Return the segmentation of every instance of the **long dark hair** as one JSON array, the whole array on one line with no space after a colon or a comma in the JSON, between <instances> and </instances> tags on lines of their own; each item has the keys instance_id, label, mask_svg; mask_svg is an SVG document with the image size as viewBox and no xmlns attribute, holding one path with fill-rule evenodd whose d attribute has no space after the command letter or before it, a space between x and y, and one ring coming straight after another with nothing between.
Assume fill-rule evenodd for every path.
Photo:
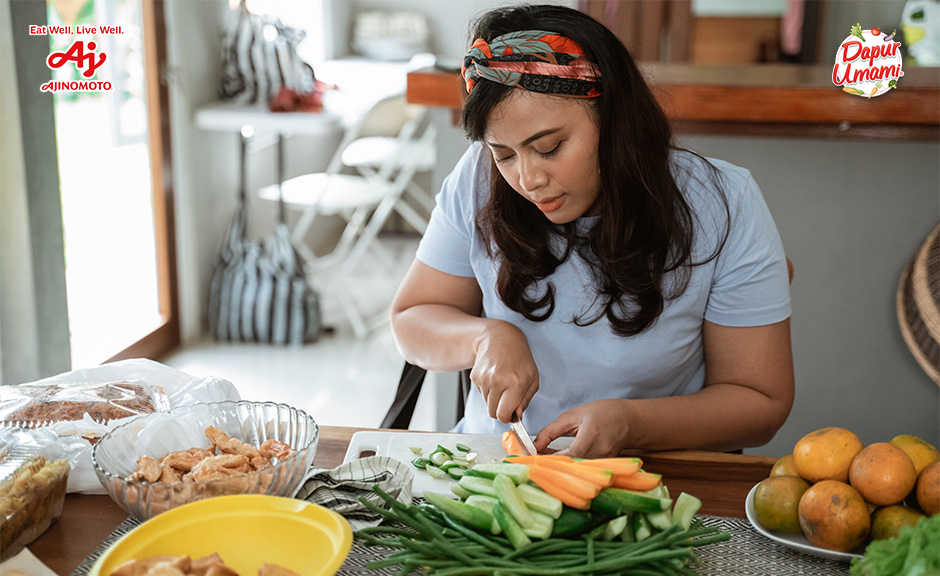
<instances>
[{"instance_id":1,"label":"long dark hair","mask_svg":"<svg viewBox=\"0 0 940 576\"><path fill-rule=\"evenodd\" d=\"M612 32L588 15L569 8L548 5L524 6L493 10L477 20L471 40L482 37L488 41L499 35L518 30L543 30L557 33L575 41L583 49L585 58L599 68L601 96L583 101L594 109L599 127L599 163L601 188L593 211L602 216L586 237L579 237L574 224L553 225L529 202L513 191L493 165L490 197L475 221L492 257L498 249L499 267L496 290L506 306L533 321L546 320L554 310L554 288L549 281L541 294L533 294L532 286L551 275L576 249L593 268L600 310L573 320L580 325L591 324L606 316L616 335L633 336L648 328L662 313L665 301L680 296L688 285L691 267L715 259L725 240L703 262L693 262L694 216L671 171L670 156L675 149L670 123L626 48ZM491 111L515 88L480 79L465 101L461 118L467 135L472 141L482 141ZM563 237L565 249L559 254L552 251L552 237ZM728 210L727 201L719 185L715 187ZM717 181L717 170L709 165Z\"/></svg>"}]
</instances>

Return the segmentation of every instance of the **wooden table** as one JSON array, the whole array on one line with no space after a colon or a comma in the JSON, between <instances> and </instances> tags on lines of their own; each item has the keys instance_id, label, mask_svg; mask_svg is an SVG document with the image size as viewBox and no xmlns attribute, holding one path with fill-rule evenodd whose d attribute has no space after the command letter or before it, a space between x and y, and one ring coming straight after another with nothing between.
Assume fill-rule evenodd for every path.
<instances>
[{"instance_id":1,"label":"wooden table","mask_svg":"<svg viewBox=\"0 0 940 576\"><path fill-rule=\"evenodd\" d=\"M752 486L767 476L776 459L767 457L686 451L682 452L664 452L643 455L645 469L661 474L671 493L678 494L683 491L696 495L703 501L702 513L743 518L745 497ZM73 495L67 495L61 518L41 537L29 546L30 550L53 571L64 576L70 574L128 515L106 495ZM341 464L352 435L362 429L356 428L324 426L320 428L320 440L313 464L322 468L332 468Z\"/></svg>"}]
</instances>

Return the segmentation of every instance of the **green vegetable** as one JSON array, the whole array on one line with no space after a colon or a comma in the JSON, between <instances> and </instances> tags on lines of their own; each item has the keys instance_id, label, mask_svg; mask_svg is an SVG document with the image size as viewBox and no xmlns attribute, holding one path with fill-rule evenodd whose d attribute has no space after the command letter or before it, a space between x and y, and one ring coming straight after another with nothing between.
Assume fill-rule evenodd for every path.
<instances>
[{"instance_id":1,"label":"green vegetable","mask_svg":"<svg viewBox=\"0 0 940 576\"><path fill-rule=\"evenodd\" d=\"M588 512L568 507L564 507L561 513L554 523L552 536L557 537L579 536L589 529L592 523L592 516Z\"/></svg>"},{"instance_id":2,"label":"green vegetable","mask_svg":"<svg viewBox=\"0 0 940 576\"><path fill-rule=\"evenodd\" d=\"M516 550L523 548L531 544L531 541L509 511L503 505L502 500L493 506L493 514L509 541Z\"/></svg>"},{"instance_id":3,"label":"green vegetable","mask_svg":"<svg viewBox=\"0 0 940 576\"><path fill-rule=\"evenodd\" d=\"M400 566L399 575L415 573L437 576L484 575L529 576L561 576L587 574L602 576L627 573L636 574L695 574L691 567L698 559L692 548L730 539L730 535L696 522L689 531L682 531L677 525L652 535L642 542L630 543L615 541L549 538L525 544L525 533L516 542L523 545L516 550L505 535L494 536L487 531L478 531L431 504L411 506L399 502L374 485L373 490L388 504L389 509L382 508L361 496L359 500L364 506L382 516L386 524L360 530L355 534L364 544L393 550L385 559L369 562L366 568L377 569ZM493 511L506 522L515 522L499 503Z\"/></svg>"},{"instance_id":4,"label":"green vegetable","mask_svg":"<svg viewBox=\"0 0 940 576\"><path fill-rule=\"evenodd\" d=\"M427 502L436 508L468 525L480 530L490 531L492 529L493 515L481 509L430 491L426 491L424 495Z\"/></svg>"},{"instance_id":5,"label":"green vegetable","mask_svg":"<svg viewBox=\"0 0 940 576\"><path fill-rule=\"evenodd\" d=\"M646 513L652 513L667 510L673 505L670 499L653 496L648 493L627 490L616 488L605 488L601 490L601 494L605 494L611 497L621 505L623 510L629 510Z\"/></svg>"},{"instance_id":6,"label":"green vegetable","mask_svg":"<svg viewBox=\"0 0 940 576\"><path fill-rule=\"evenodd\" d=\"M850 570L851 576L923 576L940 574L940 514L927 518L923 518L914 526L905 526L901 528L899 535L891 539L874 541L868 545L862 558L852 560Z\"/></svg>"},{"instance_id":7,"label":"green vegetable","mask_svg":"<svg viewBox=\"0 0 940 576\"><path fill-rule=\"evenodd\" d=\"M469 475L491 479L495 479L496 475L506 475L516 484L522 484L528 481L528 467L522 464L501 462L495 462L493 463L485 463L476 465L468 471Z\"/></svg>"},{"instance_id":8,"label":"green vegetable","mask_svg":"<svg viewBox=\"0 0 940 576\"><path fill-rule=\"evenodd\" d=\"M896 88L897 88L897 80L895 79L893 79L888 82L888 87L893 89Z\"/></svg>"},{"instance_id":9,"label":"green vegetable","mask_svg":"<svg viewBox=\"0 0 940 576\"><path fill-rule=\"evenodd\" d=\"M694 516L701 508L702 504L701 500L684 492L682 492L677 499L672 513L673 523L678 525L684 529L688 529Z\"/></svg>"},{"instance_id":10,"label":"green vegetable","mask_svg":"<svg viewBox=\"0 0 940 576\"><path fill-rule=\"evenodd\" d=\"M863 37L861 26L860 28L860 23L855 23L857 24L851 27L850 34L859 38L864 42L865 40L864 35Z\"/></svg>"},{"instance_id":11,"label":"green vegetable","mask_svg":"<svg viewBox=\"0 0 940 576\"><path fill-rule=\"evenodd\" d=\"M457 443L455 447L456 447L457 450L467 453L472 452L472 449L469 447L460 443Z\"/></svg>"},{"instance_id":12,"label":"green vegetable","mask_svg":"<svg viewBox=\"0 0 940 576\"><path fill-rule=\"evenodd\" d=\"M428 465L432 465L431 461L425 458L415 458L410 462L416 467L422 469L426 469Z\"/></svg>"},{"instance_id":13,"label":"green vegetable","mask_svg":"<svg viewBox=\"0 0 940 576\"><path fill-rule=\"evenodd\" d=\"M408 448L413 454L417 455L421 454L422 450L422 448L420 447L412 446Z\"/></svg>"},{"instance_id":14,"label":"green vegetable","mask_svg":"<svg viewBox=\"0 0 940 576\"><path fill-rule=\"evenodd\" d=\"M515 488L522 499L530 510L542 513L556 520L562 514L563 505L561 501L543 491L542 489L530 484L521 484Z\"/></svg>"},{"instance_id":15,"label":"green vegetable","mask_svg":"<svg viewBox=\"0 0 940 576\"><path fill-rule=\"evenodd\" d=\"M522 527L530 527L534 521L528 508L518 493L512 479L505 475L499 473L493 481L494 486L498 500L502 505Z\"/></svg>"}]
</instances>

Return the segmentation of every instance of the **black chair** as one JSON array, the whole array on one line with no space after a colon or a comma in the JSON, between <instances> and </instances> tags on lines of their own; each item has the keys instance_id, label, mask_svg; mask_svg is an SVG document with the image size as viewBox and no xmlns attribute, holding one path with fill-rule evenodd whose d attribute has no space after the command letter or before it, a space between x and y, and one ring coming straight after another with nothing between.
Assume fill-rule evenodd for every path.
<instances>
[{"instance_id":1,"label":"black chair","mask_svg":"<svg viewBox=\"0 0 940 576\"><path fill-rule=\"evenodd\" d=\"M402 371L395 397L380 426L385 429L408 429L412 418L419 395L426 375L426 370L406 362ZM460 371L458 378L459 390L457 397L457 410L458 418L462 416L464 412L465 402L470 390L470 369Z\"/></svg>"}]
</instances>

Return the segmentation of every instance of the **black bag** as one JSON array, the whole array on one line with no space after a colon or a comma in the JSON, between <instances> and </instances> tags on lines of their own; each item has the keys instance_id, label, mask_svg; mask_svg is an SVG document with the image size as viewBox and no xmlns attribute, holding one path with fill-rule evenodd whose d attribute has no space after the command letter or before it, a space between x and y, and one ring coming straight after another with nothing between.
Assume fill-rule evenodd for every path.
<instances>
[{"instance_id":1,"label":"black bag","mask_svg":"<svg viewBox=\"0 0 940 576\"><path fill-rule=\"evenodd\" d=\"M247 214L245 182L246 141L243 137L241 144L241 178L238 207L228 230L211 280L209 302L209 323L211 332L217 340L300 345L317 337L322 329L321 310L318 296L306 278L302 259L291 242L282 199L279 203L279 221L273 234L259 243L247 240Z\"/></svg>"}]
</instances>

